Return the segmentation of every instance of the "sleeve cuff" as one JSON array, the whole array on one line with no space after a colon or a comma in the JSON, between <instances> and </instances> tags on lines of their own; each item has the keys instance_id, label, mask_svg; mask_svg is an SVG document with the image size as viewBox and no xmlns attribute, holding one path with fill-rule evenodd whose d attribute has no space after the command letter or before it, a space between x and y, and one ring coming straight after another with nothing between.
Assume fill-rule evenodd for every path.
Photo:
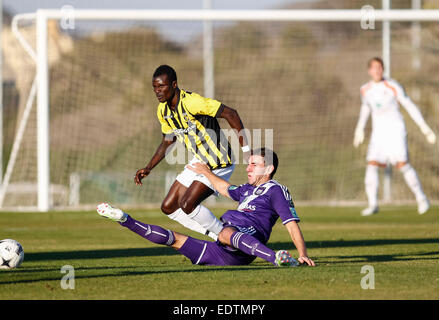
<instances>
[{"instance_id":1,"label":"sleeve cuff","mask_svg":"<svg viewBox=\"0 0 439 320\"><path fill-rule=\"evenodd\" d=\"M288 219L282 222L283 226L284 225L292 221L300 222L300 219L298 218L291 218L289 219Z\"/></svg>"},{"instance_id":2,"label":"sleeve cuff","mask_svg":"<svg viewBox=\"0 0 439 320\"><path fill-rule=\"evenodd\" d=\"M215 117L219 117L221 114L225 106L225 105L221 103L215 115Z\"/></svg>"}]
</instances>

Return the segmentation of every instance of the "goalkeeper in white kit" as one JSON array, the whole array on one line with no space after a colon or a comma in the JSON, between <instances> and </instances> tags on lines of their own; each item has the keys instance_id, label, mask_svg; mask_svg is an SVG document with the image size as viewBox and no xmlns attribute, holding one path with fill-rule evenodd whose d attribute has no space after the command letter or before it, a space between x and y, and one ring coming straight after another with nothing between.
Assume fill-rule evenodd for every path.
<instances>
[{"instance_id":1,"label":"goalkeeper in white kit","mask_svg":"<svg viewBox=\"0 0 439 320\"><path fill-rule=\"evenodd\" d=\"M407 143L407 135L403 117L399 109L398 102L405 108L411 117L420 128L429 143L434 144L436 140L436 136L425 121L420 111L407 95L401 85L393 79L387 79L383 77L384 65L380 58L376 57L368 61L368 74L372 79L361 87L361 111L355 131L354 144L356 148L364 141L364 131L368 118L372 113L372 132L367 154L367 165L365 177L365 187L369 206L361 212L363 216L368 216L378 212L378 192L379 180L378 171L379 167L384 167L388 164L394 165L402 173L407 184L416 197L419 214L423 214L429 210L429 202L423 190L415 169L409 163Z\"/></svg>"}]
</instances>

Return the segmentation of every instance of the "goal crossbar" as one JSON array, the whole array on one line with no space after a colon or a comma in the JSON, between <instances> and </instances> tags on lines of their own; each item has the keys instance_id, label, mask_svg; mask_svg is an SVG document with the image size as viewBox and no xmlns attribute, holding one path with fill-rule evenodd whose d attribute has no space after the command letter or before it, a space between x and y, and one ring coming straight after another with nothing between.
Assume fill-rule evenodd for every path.
<instances>
[{"instance_id":1,"label":"goal crossbar","mask_svg":"<svg viewBox=\"0 0 439 320\"><path fill-rule=\"evenodd\" d=\"M416 21L435 21L439 20L439 10L433 9L423 9L419 10L407 9L377 10L364 9L339 10L333 9L311 10L124 10L74 9L67 12L60 9L39 9L36 13L48 19L63 19L68 13L68 17L79 20L112 20L116 19L125 20L149 20L153 21L162 20L195 21L308 21L335 21L333 22L360 21L366 18L372 18L376 21L405 21L409 22ZM33 14L25 14L28 18Z\"/></svg>"}]
</instances>

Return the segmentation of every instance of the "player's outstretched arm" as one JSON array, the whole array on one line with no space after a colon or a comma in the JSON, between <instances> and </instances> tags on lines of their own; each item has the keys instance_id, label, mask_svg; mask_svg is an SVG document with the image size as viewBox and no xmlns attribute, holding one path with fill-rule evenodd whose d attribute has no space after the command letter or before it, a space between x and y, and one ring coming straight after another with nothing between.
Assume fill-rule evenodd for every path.
<instances>
[{"instance_id":1,"label":"player's outstretched arm","mask_svg":"<svg viewBox=\"0 0 439 320\"><path fill-rule=\"evenodd\" d=\"M314 261L309 258L307 252L307 250L303 236L299 226L296 221L291 221L287 223L286 222L285 226L287 229L296 248L297 248L299 255L298 261L302 264L305 263L310 266L315 266L315 265Z\"/></svg>"},{"instance_id":2,"label":"player's outstretched arm","mask_svg":"<svg viewBox=\"0 0 439 320\"><path fill-rule=\"evenodd\" d=\"M198 162L196 162L191 165L187 165L186 167L191 170L197 173L198 174L203 174L211 183L216 190L222 195L230 198L228 191L228 189L230 185L231 184L215 175L206 164Z\"/></svg>"},{"instance_id":3,"label":"player's outstretched arm","mask_svg":"<svg viewBox=\"0 0 439 320\"><path fill-rule=\"evenodd\" d=\"M244 154L244 158L247 162L250 156L250 148L248 147L248 143L247 138L245 134L244 127L243 123L237 111L236 110L222 104L222 111L217 117L225 119L229 124L232 129L236 130L241 147Z\"/></svg>"},{"instance_id":4,"label":"player's outstretched arm","mask_svg":"<svg viewBox=\"0 0 439 320\"><path fill-rule=\"evenodd\" d=\"M429 143L434 144L436 141L436 136L432 130L426 122L419 109L407 95L401 86L396 85L397 98L401 105L406 109L410 116L419 127Z\"/></svg>"},{"instance_id":5,"label":"player's outstretched arm","mask_svg":"<svg viewBox=\"0 0 439 320\"><path fill-rule=\"evenodd\" d=\"M165 135L163 135L163 137L162 141L157 149L155 153L149 162L145 167L138 170L137 171L134 178L134 181L136 185L142 185L142 179L149 175L150 171L164 158L168 149L176 140L175 136L171 138Z\"/></svg>"}]
</instances>

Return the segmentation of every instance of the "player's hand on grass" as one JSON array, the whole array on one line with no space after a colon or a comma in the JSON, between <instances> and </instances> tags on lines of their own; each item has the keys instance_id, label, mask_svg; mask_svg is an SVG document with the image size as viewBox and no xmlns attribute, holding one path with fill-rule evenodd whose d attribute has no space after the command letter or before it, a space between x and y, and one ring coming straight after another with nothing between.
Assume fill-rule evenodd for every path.
<instances>
[{"instance_id":1,"label":"player's hand on grass","mask_svg":"<svg viewBox=\"0 0 439 320\"><path fill-rule=\"evenodd\" d=\"M142 184L142 179L149 175L150 171L150 170L146 168L142 168L142 169L137 170L136 175L135 173L134 181L136 185L141 186Z\"/></svg>"},{"instance_id":2,"label":"player's hand on grass","mask_svg":"<svg viewBox=\"0 0 439 320\"><path fill-rule=\"evenodd\" d=\"M210 168L204 163L198 162L196 162L191 165L188 164L186 167L191 170L198 174L204 174L210 172Z\"/></svg>"},{"instance_id":3,"label":"player's hand on grass","mask_svg":"<svg viewBox=\"0 0 439 320\"><path fill-rule=\"evenodd\" d=\"M315 264L313 260L308 257L304 256L302 256L298 258L299 263L302 264L307 264L309 266L315 266Z\"/></svg>"},{"instance_id":4,"label":"player's hand on grass","mask_svg":"<svg viewBox=\"0 0 439 320\"><path fill-rule=\"evenodd\" d=\"M362 144L364 140L364 130L360 129L356 129L355 131L353 144L356 149L360 144Z\"/></svg>"}]
</instances>

